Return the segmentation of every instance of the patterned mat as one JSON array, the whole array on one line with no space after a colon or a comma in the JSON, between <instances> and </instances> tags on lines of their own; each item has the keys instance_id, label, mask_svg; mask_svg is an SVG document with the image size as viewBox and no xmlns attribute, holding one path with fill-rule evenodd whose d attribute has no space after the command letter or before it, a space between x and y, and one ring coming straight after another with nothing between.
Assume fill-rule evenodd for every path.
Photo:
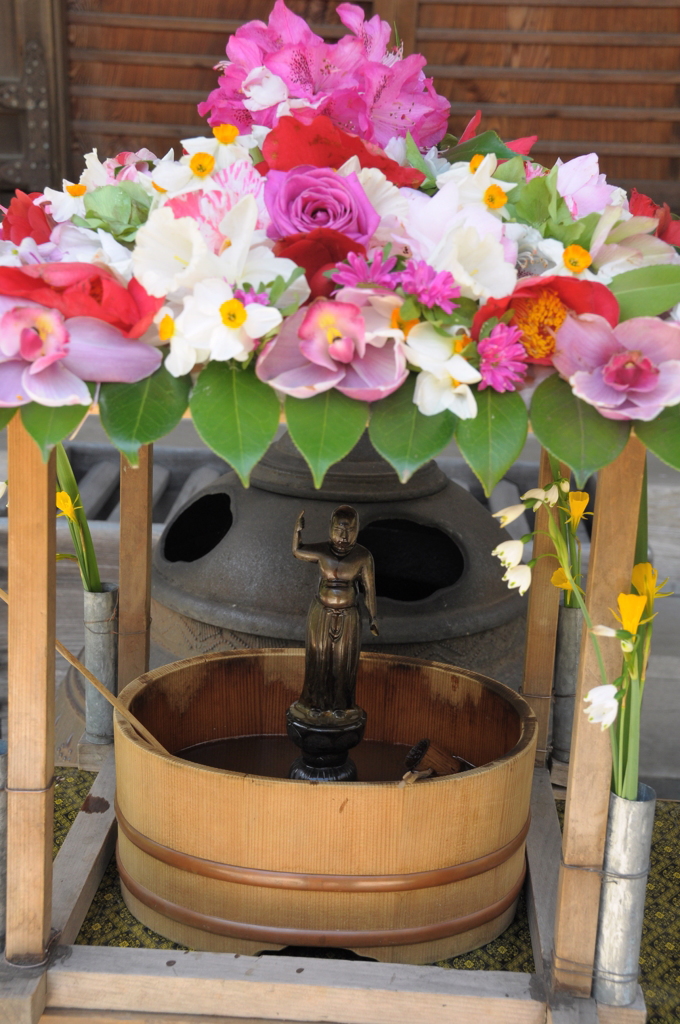
<instances>
[{"instance_id":1,"label":"patterned mat","mask_svg":"<svg viewBox=\"0 0 680 1024\"><path fill-rule=\"evenodd\" d=\"M648 1024L678 1024L680 1020L680 802L658 802L656 814L640 961L640 979L648 1009ZM103 878L76 941L85 945L124 946L169 949L183 948L158 935L138 922L129 912L121 897L116 868L113 860ZM508 929L496 940L477 950L452 959L438 962L436 966L461 970L501 970L532 973L534 968L525 902L522 895L519 902L517 915ZM54 854L56 854L96 776L76 769L59 769L55 797ZM290 955L319 955L315 950L291 950ZM321 955L343 955L329 951ZM558 813L564 806L558 804Z\"/></svg>"}]
</instances>

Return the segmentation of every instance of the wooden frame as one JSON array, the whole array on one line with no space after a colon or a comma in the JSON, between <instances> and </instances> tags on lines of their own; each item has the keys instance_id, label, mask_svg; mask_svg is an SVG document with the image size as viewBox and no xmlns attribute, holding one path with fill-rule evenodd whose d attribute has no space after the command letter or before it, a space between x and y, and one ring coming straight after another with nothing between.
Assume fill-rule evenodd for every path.
<instances>
[{"instance_id":1,"label":"wooden frame","mask_svg":"<svg viewBox=\"0 0 680 1024\"><path fill-rule=\"evenodd\" d=\"M542 760L535 769L531 827L527 840L528 878L527 897L536 973L461 971L377 963L72 946L110 855L115 835L113 809L115 774L112 760L99 772L90 801L78 816L52 868L52 823L54 694L54 472L52 459L45 464L17 415L9 425L9 471L12 482L9 553L9 724L7 957L13 961L0 966L0 1021L16 1024L148 1022L186 1024L334 1021L340 1024L398 1024L402 1021L479 1024L587 1024L643 1024L646 1014L641 992L632 1007L599 1007L590 996L610 771L609 739L576 714L564 834L561 838L549 776ZM600 472L587 599L595 621L602 621L613 596L630 578L645 449L634 437L617 461ZM148 668L151 448L146 448L138 470L125 469L121 515L121 669L123 682ZM556 627L554 597L538 573L529 607L525 692L534 706L540 705L544 749L548 718L542 709L550 692ZM594 680L591 651L584 636L576 707Z\"/></svg>"}]
</instances>

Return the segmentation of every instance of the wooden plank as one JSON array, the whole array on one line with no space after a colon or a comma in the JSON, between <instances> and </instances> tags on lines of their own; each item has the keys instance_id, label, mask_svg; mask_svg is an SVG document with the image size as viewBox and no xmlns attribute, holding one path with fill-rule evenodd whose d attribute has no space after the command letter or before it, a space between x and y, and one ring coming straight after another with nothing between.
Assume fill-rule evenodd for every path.
<instances>
[{"instance_id":1,"label":"wooden plank","mask_svg":"<svg viewBox=\"0 0 680 1024\"><path fill-rule=\"evenodd\" d=\"M46 992L46 971L40 968L26 969L12 966L0 960L0 1020L5 1024L36 1024L40 1019L45 1006Z\"/></svg>"},{"instance_id":2,"label":"wooden plank","mask_svg":"<svg viewBox=\"0 0 680 1024\"><path fill-rule=\"evenodd\" d=\"M151 566L151 531L153 448L149 445L140 448L138 466L133 468L121 454L121 482L120 486L121 516L119 572L120 583L118 674L119 690L133 679L147 671L149 662L150 592Z\"/></svg>"},{"instance_id":3,"label":"wooden plank","mask_svg":"<svg viewBox=\"0 0 680 1024\"><path fill-rule=\"evenodd\" d=\"M536 755L536 765L544 765L547 754L547 741L551 712L556 639L559 610L560 591L550 583L550 578L558 564L556 558L542 557L554 553L554 547L547 533L549 511L542 505L536 513L533 553L533 558L538 559L532 571L532 584L529 590L525 656L522 689L522 693L536 715L538 723L538 735ZM548 487L553 480L548 453L541 448L538 478L538 486Z\"/></svg>"},{"instance_id":4,"label":"wooden plank","mask_svg":"<svg viewBox=\"0 0 680 1024\"><path fill-rule=\"evenodd\" d=\"M531 45L580 46L651 46L677 47L680 43L680 34L666 33L599 32L587 31L514 31L510 29L420 28L416 30L416 41L427 41L468 43L472 42Z\"/></svg>"},{"instance_id":5,"label":"wooden plank","mask_svg":"<svg viewBox=\"0 0 680 1024\"><path fill-rule=\"evenodd\" d=\"M432 967L415 967L376 963L279 957L255 957L208 953L73 946L70 955L54 964L48 973L47 1006L89 1010L106 1009L219 1015L226 1006L234 1016L250 1019L277 1019L283 1009L289 1021L332 1021L347 1024L449 1024L545 1024L546 1006L533 975L504 972L459 972Z\"/></svg>"},{"instance_id":6,"label":"wooden plank","mask_svg":"<svg viewBox=\"0 0 680 1024\"><path fill-rule=\"evenodd\" d=\"M50 932L53 794L55 638L55 499L56 483L53 454L44 464L39 449L16 415L8 426L8 469L14 495L9 509L8 572L10 599L8 618L8 766L7 889L11 896L7 906L6 955L11 960L25 957L43 959Z\"/></svg>"},{"instance_id":7,"label":"wooden plank","mask_svg":"<svg viewBox=\"0 0 680 1024\"><path fill-rule=\"evenodd\" d=\"M550 779L546 768L535 768L531 808L532 819L526 845L529 882L527 886L527 907L536 971L547 979L550 975L552 955L558 874L562 838Z\"/></svg>"},{"instance_id":8,"label":"wooden plank","mask_svg":"<svg viewBox=\"0 0 680 1024\"><path fill-rule=\"evenodd\" d=\"M584 632L576 693L571 763L567 793L563 841L563 863L560 867L555 937L554 984L557 989L588 996L591 989L599 906L599 900L611 777L611 755L609 734L590 723L582 712L584 695L600 681L594 647L588 634ZM630 589L645 452L644 446L633 436L621 455L611 464L599 472L586 596L587 605L594 624L611 624L610 608L615 605L617 594ZM618 675L622 658L619 643L601 643L603 659L610 680Z\"/></svg>"},{"instance_id":9,"label":"wooden plank","mask_svg":"<svg viewBox=\"0 0 680 1024\"><path fill-rule=\"evenodd\" d=\"M66 944L74 942L114 850L116 833L114 807L115 781L115 763L112 751L107 762L101 769L54 862L53 881L52 926L60 935L60 942Z\"/></svg>"}]
</instances>

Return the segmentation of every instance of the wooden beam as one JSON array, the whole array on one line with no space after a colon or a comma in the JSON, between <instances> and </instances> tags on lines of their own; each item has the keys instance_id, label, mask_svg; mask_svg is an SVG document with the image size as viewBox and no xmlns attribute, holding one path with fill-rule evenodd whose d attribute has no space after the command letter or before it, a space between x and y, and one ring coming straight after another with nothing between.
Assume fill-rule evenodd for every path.
<instances>
[{"instance_id":1,"label":"wooden beam","mask_svg":"<svg viewBox=\"0 0 680 1024\"><path fill-rule=\"evenodd\" d=\"M7 890L11 898L7 901L6 956L12 960L42 961L50 935L54 759L55 641L55 558L56 481L53 454L46 463L42 461L40 450L23 426L18 412L8 425L8 476L11 481L12 499L9 509L8 560L8 586L10 597L8 620L8 711Z\"/></svg>"},{"instance_id":2,"label":"wooden beam","mask_svg":"<svg viewBox=\"0 0 680 1024\"><path fill-rule=\"evenodd\" d=\"M609 734L589 722L583 712L583 701L586 693L601 682L592 638L584 631L576 694L570 773L566 802L563 842L563 863L560 867L555 935L554 984L556 989L586 996L590 995L599 909L599 901L611 778L611 754ZM630 590L645 453L645 447L633 436L621 455L598 474L590 559L587 578L586 601L593 623L612 624L610 608L615 605L618 593ZM601 649L609 679L614 679L620 671L622 656L618 642L603 640Z\"/></svg>"},{"instance_id":3,"label":"wooden beam","mask_svg":"<svg viewBox=\"0 0 680 1024\"><path fill-rule=\"evenodd\" d=\"M522 694L530 705L538 721L538 734L536 756L536 765L544 765L547 755L547 741L551 712L556 640L559 610L560 591L550 583L550 578L558 564L556 558L541 557L545 555L554 555L554 547L547 533L549 512L543 504L536 512L535 531L532 557L538 559L532 571L532 581L528 600L525 656L522 689ZM538 486L547 487L553 482L548 453L541 448L538 479Z\"/></svg>"},{"instance_id":4,"label":"wooden beam","mask_svg":"<svg viewBox=\"0 0 680 1024\"><path fill-rule=\"evenodd\" d=\"M107 761L102 767L93 785L67 835L54 863L53 882L52 926L60 935L60 943L67 944L74 942L114 850L116 834L114 806L115 782L115 763L112 751Z\"/></svg>"},{"instance_id":5,"label":"wooden beam","mask_svg":"<svg viewBox=\"0 0 680 1024\"><path fill-rule=\"evenodd\" d=\"M121 507L120 531L119 616L118 682L119 692L130 681L148 670L150 642L149 635L150 619L152 484L153 456L152 444L140 448L138 466L134 467L121 455L120 499Z\"/></svg>"},{"instance_id":6,"label":"wooden beam","mask_svg":"<svg viewBox=\"0 0 680 1024\"><path fill-rule=\"evenodd\" d=\"M545 1024L546 1004L534 975L505 972L460 972L433 967L421 967L363 962L272 957L255 957L208 953L73 946L69 955L55 963L48 973L47 1007L55 1008L219 1015L226 1007L233 1016L254 1020L279 1019L282 1009L289 1021L332 1021L347 1024L451 1024Z\"/></svg>"}]
</instances>

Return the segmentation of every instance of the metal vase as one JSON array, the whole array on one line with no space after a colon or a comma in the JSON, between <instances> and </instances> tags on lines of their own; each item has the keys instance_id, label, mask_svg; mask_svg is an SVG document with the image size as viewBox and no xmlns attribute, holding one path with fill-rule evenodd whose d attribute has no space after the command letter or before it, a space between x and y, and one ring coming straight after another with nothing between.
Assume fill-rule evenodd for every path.
<instances>
[{"instance_id":1,"label":"metal vase","mask_svg":"<svg viewBox=\"0 0 680 1024\"><path fill-rule=\"evenodd\" d=\"M102 592L84 592L84 611L85 641L83 659L84 664L114 695L117 690L118 610L118 584L102 583ZM106 699L90 684L86 681L86 730L81 742L97 744L109 744L113 742L113 709Z\"/></svg>"},{"instance_id":2,"label":"metal vase","mask_svg":"<svg viewBox=\"0 0 680 1024\"><path fill-rule=\"evenodd\" d=\"M593 994L597 1001L610 1005L623 1006L631 1004L636 998L644 908L656 798L655 790L640 782L638 789L638 799L634 801L611 794L608 821L595 962L595 978Z\"/></svg>"},{"instance_id":3,"label":"metal vase","mask_svg":"<svg viewBox=\"0 0 680 1024\"><path fill-rule=\"evenodd\" d=\"M574 713L575 699L583 624L582 609L561 606L559 612L554 679L552 753L555 760L565 763L569 762Z\"/></svg>"}]
</instances>

